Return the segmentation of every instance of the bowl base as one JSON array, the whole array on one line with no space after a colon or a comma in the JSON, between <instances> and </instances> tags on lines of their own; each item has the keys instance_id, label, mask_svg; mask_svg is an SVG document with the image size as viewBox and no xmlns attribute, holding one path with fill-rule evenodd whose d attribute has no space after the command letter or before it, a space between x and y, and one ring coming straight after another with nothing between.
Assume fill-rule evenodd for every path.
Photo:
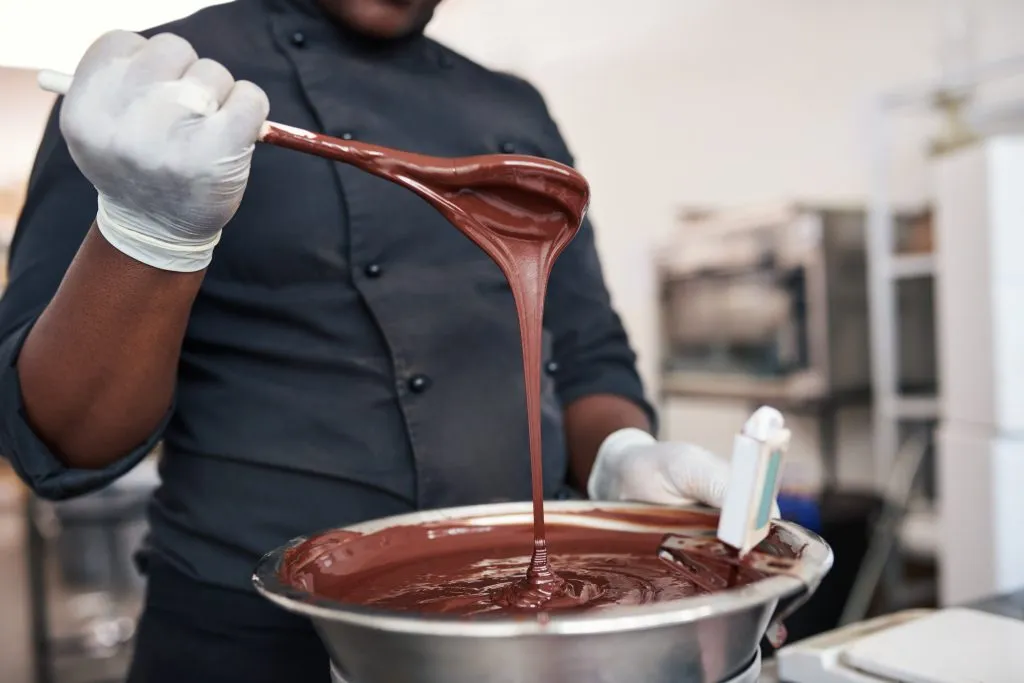
<instances>
[{"instance_id":1,"label":"bowl base","mask_svg":"<svg viewBox=\"0 0 1024 683\"><path fill-rule=\"evenodd\" d=\"M761 673L761 654L759 649L754 659L746 669L738 675L721 683L757 683ZM357 683L342 678L332 663L331 670L332 683ZM679 683L686 683L684 680Z\"/></svg>"}]
</instances>

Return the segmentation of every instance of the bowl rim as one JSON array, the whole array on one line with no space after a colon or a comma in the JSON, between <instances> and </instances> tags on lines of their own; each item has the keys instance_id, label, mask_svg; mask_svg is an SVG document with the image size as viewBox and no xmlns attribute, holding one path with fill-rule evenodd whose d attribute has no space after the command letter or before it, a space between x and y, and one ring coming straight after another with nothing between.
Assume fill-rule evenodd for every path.
<instances>
[{"instance_id":1,"label":"bowl rim","mask_svg":"<svg viewBox=\"0 0 1024 683\"><path fill-rule=\"evenodd\" d=\"M814 589L833 565L832 549L819 536L793 523L780 520L773 521L791 540L805 545L796 576L777 576L718 593L642 605L606 607L592 611L546 614L542 617L518 616L492 616L473 618L455 615L402 613L347 603L318 596L284 583L279 576L282 561L288 551L311 538L330 531L374 532L393 526L474 519L498 523L521 523L526 516L532 520L532 504L528 501L454 507L412 512L299 536L265 554L256 565L251 580L258 593L285 610L326 622L342 622L371 629L410 634L480 638L559 634L578 635L638 630L690 622L749 609ZM717 517L719 511L700 506L676 506L583 500L579 501L544 501L547 523L571 523L571 519L559 519L560 514L601 510L614 511L675 510Z\"/></svg>"}]
</instances>

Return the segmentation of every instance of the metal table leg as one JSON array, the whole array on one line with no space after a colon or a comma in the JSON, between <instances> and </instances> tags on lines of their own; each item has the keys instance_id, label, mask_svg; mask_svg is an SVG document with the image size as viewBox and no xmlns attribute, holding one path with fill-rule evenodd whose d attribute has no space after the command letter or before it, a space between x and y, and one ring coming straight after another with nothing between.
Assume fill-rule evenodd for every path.
<instances>
[{"instance_id":1,"label":"metal table leg","mask_svg":"<svg viewBox=\"0 0 1024 683\"><path fill-rule=\"evenodd\" d=\"M34 678L35 683L55 683L55 678L49 627L49 617L47 609L46 574L45 570L46 548L45 540L39 527L37 516L38 500L31 494L26 496L25 513L26 526L27 562L27 577L29 585L31 631Z\"/></svg>"},{"instance_id":2,"label":"metal table leg","mask_svg":"<svg viewBox=\"0 0 1024 683\"><path fill-rule=\"evenodd\" d=\"M827 491L839 488L838 463L838 405L835 401L826 400L821 403L818 412L819 451L823 469L823 477L824 489Z\"/></svg>"}]
</instances>

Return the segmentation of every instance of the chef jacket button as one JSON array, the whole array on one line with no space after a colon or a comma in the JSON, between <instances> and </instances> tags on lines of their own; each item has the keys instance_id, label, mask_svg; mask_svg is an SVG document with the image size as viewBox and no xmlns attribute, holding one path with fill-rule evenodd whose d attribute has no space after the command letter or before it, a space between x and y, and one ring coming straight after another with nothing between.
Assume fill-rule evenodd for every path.
<instances>
[{"instance_id":1,"label":"chef jacket button","mask_svg":"<svg viewBox=\"0 0 1024 683\"><path fill-rule=\"evenodd\" d=\"M552 360L545 363L545 370L547 374L552 375L556 374L559 369L559 365L557 361Z\"/></svg>"},{"instance_id":2,"label":"chef jacket button","mask_svg":"<svg viewBox=\"0 0 1024 683\"><path fill-rule=\"evenodd\" d=\"M372 263L365 266L364 271L365 275L369 278L378 278L382 273L382 267L376 263Z\"/></svg>"},{"instance_id":3,"label":"chef jacket button","mask_svg":"<svg viewBox=\"0 0 1024 683\"><path fill-rule=\"evenodd\" d=\"M348 140L352 140L354 136L351 132L343 132L340 136L342 139L348 141Z\"/></svg>"},{"instance_id":4,"label":"chef jacket button","mask_svg":"<svg viewBox=\"0 0 1024 683\"><path fill-rule=\"evenodd\" d=\"M428 389L430 385L430 380L426 375L418 374L411 377L408 381L408 387L410 391L417 394L422 393Z\"/></svg>"},{"instance_id":5,"label":"chef jacket button","mask_svg":"<svg viewBox=\"0 0 1024 683\"><path fill-rule=\"evenodd\" d=\"M291 35L291 40L292 44L297 47L304 47L306 43L306 37L301 31L297 31Z\"/></svg>"},{"instance_id":6,"label":"chef jacket button","mask_svg":"<svg viewBox=\"0 0 1024 683\"><path fill-rule=\"evenodd\" d=\"M514 143L508 142L503 142L500 146L501 152L507 154L512 154L516 152L516 147Z\"/></svg>"}]
</instances>

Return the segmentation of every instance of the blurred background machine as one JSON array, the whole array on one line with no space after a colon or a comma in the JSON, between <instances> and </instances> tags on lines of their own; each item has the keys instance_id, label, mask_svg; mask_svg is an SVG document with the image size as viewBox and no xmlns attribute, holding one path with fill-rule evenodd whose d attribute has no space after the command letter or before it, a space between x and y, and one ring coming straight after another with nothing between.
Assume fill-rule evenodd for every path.
<instances>
[{"instance_id":1,"label":"blurred background machine","mask_svg":"<svg viewBox=\"0 0 1024 683\"><path fill-rule=\"evenodd\" d=\"M910 499L921 499L930 507L934 498L930 429L910 442L912 469L890 481L892 495L842 482L839 477L837 420L841 410L853 406L869 407L873 401L873 386L865 208L788 204L682 215L672 241L658 255L662 329L662 398L665 403L676 397L696 399L728 399L776 405L786 412L808 414L817 426L822 476L820 482L806 482L800 491L784 490L780 503L783 515L820 532L835 549L836 565L810 604L794 617L790 630L794 639L838 626L879 520L888 517L890 526L901 524ZM919 278L899 282L899 389L906 394L935 395L937 383L933 288L931 279ZM935 565L933 556L913 569L924 579L908 594L904 566L893 572L887 603L874 605L879 612L936 601ZM907 211L894 218L900 246L906 253L927 253L932 248L930 211ZM895 517L883 502L893 496L902 502ZM890 543L885 561L896 561Z\"/></svg>"},{"instance_id":2,"label":"blurred background machine","mask_svg":"<svg viewBox=\"0 0 1024 683\"><path fill-rule=\"evenodd\" d=\"M820 419L825 485L836 484L834 420L841 405L871 402L872 388L866 249L866 210L859 208L820 207L785 204L777 206L682 216L671 244L659 254L663 351L662 393L666 396L724 397L779 404L790 410L809 410ZM934 393L937 384L932 282L909 280L900 286L901 383L905 391ZM899 215L898 224L904 242L920 250L930 247L930 219L927 211Z\"/></svg>"}]
</instances>

